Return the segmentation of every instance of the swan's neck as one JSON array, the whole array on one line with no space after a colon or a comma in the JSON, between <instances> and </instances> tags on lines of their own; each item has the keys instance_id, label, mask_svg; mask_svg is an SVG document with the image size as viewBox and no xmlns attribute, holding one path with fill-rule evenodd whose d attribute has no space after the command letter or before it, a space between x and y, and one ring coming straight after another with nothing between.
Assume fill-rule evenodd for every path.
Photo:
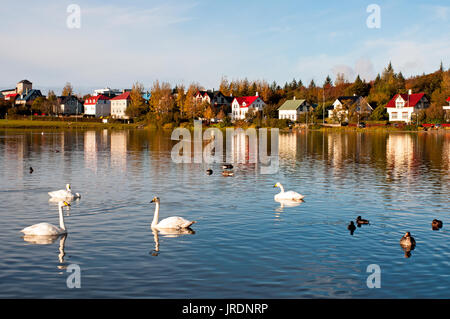
<instances>
[{"instance_id":1,"label":"swan's neck","mask_svg":"<svg viewBox=\"0 0 450 319\"><path fill-rule=\"evenodd\" d=\"M159 217L159 202L156 202L155 210L154 215L153 221L152 222L151 227L155 227L158 223Z\"/></svg>"},{"instance_id":2,"label":"swan's neck","mask_svg":"<svg viewBox=\"0 0 450 319\"><path fill-rule=\"evenodd\" d=\"M59 206L59 216L60 228L64 230L66 230L64 222L63 210L62 206Z\"/></svg>"},{"instance_id":3,"label":"swan's neck","mask_svg":"<svg viewBox=\"0 0 450 319\"><path fill-rule=\"evenodd\" d=\"M280 192L280 193L284 193L284 187L280 184L279 183L279 187L281 191Z\"/></svg>"}]
</instances>

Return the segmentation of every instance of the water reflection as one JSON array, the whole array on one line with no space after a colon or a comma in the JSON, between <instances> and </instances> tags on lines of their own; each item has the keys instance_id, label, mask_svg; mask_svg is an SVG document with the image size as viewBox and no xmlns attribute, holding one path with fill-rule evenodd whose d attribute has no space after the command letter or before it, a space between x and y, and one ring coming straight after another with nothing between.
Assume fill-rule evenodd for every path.
<instances>
[{"instance_id":1,"label":"water reflection","mask_svg":"<svg viewBox=\"0 0 450 319\"><path fill-rule=\"evenodd\" d=\"M184 235L191 235L195 234L195 231L189 228L179 229L158 229L152 228L152 232L154 237L155 247L150 253L153 256L158 256L160 251L160 244L159 235L163 235L165 237L175 238Z\"/></svg>"},{"instance_id":2,"label":"water reflection","mask_svg":"<svg viewBox=\"0 0 450 319\"><path fill-rule=\"evenodd\" d=\"M111 167L119 169L121 171L125 171L127 164L127 131L112 131L111 134L111 143L110 147L111 155Z\"/></svg>"},{"instance_id":3,"label":"water reflection","mask_svg":"<svg viewBox=\"0 0 450 319\"><path fill-rule=\"evenodd\" d=\"M415 163L414 152L413 137L409 134L390 134L387 141L386 148L387 168L388 168L387 172L389 177L396 177L410 172Z\"/></svg>"},{"instance_id":4,"label":"water reflection","mask_svg":"<svg viewBox=\"0 0 450 319\"><path fill-rule=\"evenodd\" d=\"M84 151L85 167L89 168L95 172L97 172L97 144L96 131L86 131L84 137Z\"/></svg>"}]
</instances>

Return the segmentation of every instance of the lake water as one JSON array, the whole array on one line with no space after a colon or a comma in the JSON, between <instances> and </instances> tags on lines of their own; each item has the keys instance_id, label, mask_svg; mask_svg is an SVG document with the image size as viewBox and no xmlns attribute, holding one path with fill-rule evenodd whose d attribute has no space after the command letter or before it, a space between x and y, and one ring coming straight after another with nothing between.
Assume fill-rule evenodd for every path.
<instances>
[{"instance_id":1,"label":"lake water","mask_svg":"<svg viewBox=\"0 0 450 319\"><path fill-rule=\"evenodd\" d=\"M318 132L280 133L279 142L280 165L277 174L261 174L254 164L235 164L234 177L222 177L220 164L176 164L171 159L171 150L176 141L171 141L170 133L142 130L129 131L87 130L54 131L28 130L0 130L0 298L115 298L119 297L180 298L450 298L450 208L450 132L398 133L326 133ZM65 218L68 235L51 243L34 243L23 239L20 229L36 223L48 222L58 225L57 205L49 200L48 192L64 188L67 182L83 197L73 203ZM178 215L198 222L191 227L196 233L182 235L154 234L150 227L155 206L149 202L155 195L161 198L161 218ZM291 207L275 202L273 196L280 191L272 186L278 181L288 190L294 190L305 195L305 203ZM81 270L81 289L69 289L66 284L69 264L78 264ZM378 264L381 270L381 288L369 289L366 282L370 264ZM409 230L418 243L407 259L398 241ZM346 226L359 215L370 220L370 224L359 228L351 235ZM430 224L434 217L443 220L443 229L433 231ZM204 171L211 166L214 175L207 176Z\"/></svg>"}]
</instances>

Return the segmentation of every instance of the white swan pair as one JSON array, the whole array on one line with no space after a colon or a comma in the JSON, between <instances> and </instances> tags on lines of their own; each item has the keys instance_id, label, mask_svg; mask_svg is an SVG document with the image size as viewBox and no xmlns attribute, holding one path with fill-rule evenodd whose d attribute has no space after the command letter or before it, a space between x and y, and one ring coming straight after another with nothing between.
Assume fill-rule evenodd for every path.
<instances>
[{"instance_id":1,"label":"white swan pair","mask_svg":"<svg viewBox=\"0 0 450 319\"><path fill-rule=\"evenodd\" d=\"M58 199L71 200L81 198L81 195L78 193L74 193L72 192L70 184L66 184L66 189L64 190L60 190L47 193L54 199Z\"/></svg>"},{"instance_id":2,"label":"white swan pair","mask_svg":"<svg viewBox=\"0 0 450 319\"><path fill-rule=\"evenodd\" d=\"M279 187L281 191L276 195L274 197L275 201L280 201L278 202L286 201L290 201L299 202L303 200L304 196L298 193L293 191L289 191L285 192L284 189L284 188L281 183L277 182L274 186L275 187Z\"/></svg>"},{"instance_id":3,"label":"white swan pair","mask_svg":"<svg viewBox=\"0 0 450 319\"><path fill-rule=\"evenodd\" d=\"M58 203L59 213L59 227L48 223L41 223L30 226L25 228L20 231L26 235L24 236L57 236L68 233L67 232L64 222L63 207L71 205L65 201L61 201Z\"/></svg>"}]
</instances>

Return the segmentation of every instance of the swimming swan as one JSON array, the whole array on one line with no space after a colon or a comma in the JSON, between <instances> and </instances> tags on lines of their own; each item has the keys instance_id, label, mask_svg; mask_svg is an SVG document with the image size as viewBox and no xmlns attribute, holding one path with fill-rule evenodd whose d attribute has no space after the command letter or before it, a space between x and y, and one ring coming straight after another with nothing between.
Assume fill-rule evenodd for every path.
<instances>
[{"instance_id":1,"label":"swimming swan","mask_svg":"<svg viewBox=\"0 0 450 319\"><path fill-rule=\"evenodd\" d=\"M166 218L158 222L159 216L159 212L160 200L158 197L154 197L151 202L151 203L155 202L156 204L153 221L152 222L151 226L152 228L161 229L179 229L188 228L193 224L197 222L195 221L189 221L181 217L175 216Z\"/></svg>"},{"instance_id":2,"label":"swimming swan","mask_svg":"<svg viewBox=\"0 0 450 319\"><path fill-rule=\"evenodd\" d=\"M64 201L60 201L58 204L59 210L59 222L60 226L58 227L48 223L41 223L30 226L23 229L20 231L27 236L55 236L65 234L67 233L64 222L63 211L63 206L69 206L71 205Z\"/></svg>"},{"instance_id":3,"label":"swimming swan","mask_svg":"<svg viewBox=\"0 0 450 319\"><path fill-rule=\"evenodd\" d=\"M79 198L82 196L78 193L74 193L72 192L70 184L66 184L66 190L60 190L47 193L53 198L64 199L68 199L70 200Z\"/></svg>"},{"instance_id":4,"label":"swimming swan","mask_svg":"<svg viewBox=\"0 0 450 319\"><path fill-rule=\"evenodd\" d=\"M289 191L285 192L283 187L281 183L277 182L274 186L274 187L278 187L282 190L278 194L274 196L274 199L277 201L283 200L300 201L304 198L304 196L298 193L293 191Z\"/></svg>"}]
</instances>

